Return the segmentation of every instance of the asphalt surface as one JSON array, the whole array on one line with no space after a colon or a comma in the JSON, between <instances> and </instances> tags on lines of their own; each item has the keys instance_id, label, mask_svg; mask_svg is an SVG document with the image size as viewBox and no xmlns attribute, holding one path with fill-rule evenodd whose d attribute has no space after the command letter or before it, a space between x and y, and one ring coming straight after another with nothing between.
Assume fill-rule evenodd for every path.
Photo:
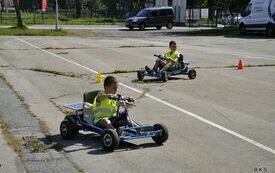
<instances>
[{"instance_id":1,"label":"asphalt surface","mask_svg":"<svg viewBox=\"0 0 275 173\"><path fill-rule=\"evenodd\" d=\"M215 172L219 173L244 172L248 173L263 170L271 173L275 172L275 119L274 114L275 92L275 66L252 67L239 71L234 68L223 68L229 66L236 65L240 57L246 65L274 65L275 61L274 54L275 40L266 38L260 35L243 37L234 36L230 37L185 37L167 32L151 30L143 32L135 31L131 32L123 31L104 31L103 35L80 37L0 37L0 57L1 73L25 99L32 111L50 127L52 134L66 152L70 160L87 172ZM102 150L99 137L92 134L81 135L72 141L64 141L60 139L58 128L60 122L64 116L55 106L81 101L83 92L103 88L100 84L95 83L96 76L92 71L110 72L117 70L135 70L154 63L153 54L163 54L167 49L167 45L170 40L175 40L178 44L178 50L183 53L193 67L202 67L197 69L198 77L194 80L188 80L186 76L174 77L166 83L149 78L145 83L135 83L136 73L114 74L122 84L118 87L121 94L137 97L143 88L150 88L150 95L138 101L136 107L130 110L135 119L146 124L163 123L169 128L170 136L168 141L162 146L156 146L151 139L145 139L128 142L121 145L120 149L112 153L107 153ZM75 73L78 77L69 77L40 72L31 71L30 68L37 68Z\"/></svg>"},{"instance_id":2,"label":"asphalt surface","mask_svg":"<svg viewBox=\"0 0 275 173\"><path fill-rule=\"evenodd\" d=\"M38 119L27 110L26 105L21 102L16 94L12 90L4 81L0 79L0 95L1 101L0 107L2 118L7 122L9 130L12 134L19 142L21 145L21 159L13 153L11 149L6 146L9 149L1 148L0 164L1 163L0 171L4 173L24 173L35 172L52 173L56 172L61 173L65 173L69 172L74 173L78 172L72 163L66 159L63 155L52 148L42 152L42 146L38 148L38 145L33 144L33 146L37 148L37 152L32 152L29 145L27 145L27 141L33 142L40 141L44 143L44 149L50 143L49 139L42 132L42 128ZM0 138L2 144L2 139Z\"/></svg>"}]
</instances>

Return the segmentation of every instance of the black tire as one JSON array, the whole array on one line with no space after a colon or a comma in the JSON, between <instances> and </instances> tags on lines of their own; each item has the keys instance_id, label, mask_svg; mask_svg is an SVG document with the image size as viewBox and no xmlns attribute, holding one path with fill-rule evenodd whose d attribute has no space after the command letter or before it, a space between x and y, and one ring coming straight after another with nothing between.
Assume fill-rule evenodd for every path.
<instances>
[{"instance_id":1,"label":"black tire","mask_svg":"<svg viewBox=\"0 0 275 173\"><path fill-rule=\"evenodd\" d=\"M143 31L144 29L145 31L145 24L144 23L140 23L139 26L139 30Z\"/></svg>"},{"instance_id":2,"label":"black tire","mask_svg":"<svg viewBox=\"0 0 275 173\"><path fill-rule=\"evenodd\" d=\"M274 35L274 30L271 24L268 24L266 28L266 33L265 31L266 36L270 37Z\"/></svg>"},{"instance_id":3,"label":"black tire","mask_svg":"<svg viewBox=\"0 0 275 173\"><path fill-rule=\"evenodd\" d=\"M142 71L138 71L137 73L137 77L139 81L143 81L144 79L144 72Z\"/></svg>"},{"instance_id":4,"label":"black tire","mask_svg":"<svg viewBox=\"0 0 275 173\"><path fill-rule=\"evenodd\" d=\"M161 74L161 78L163 82L167 82L168 80L168 73L165 71L164 70Z\"/></svg>"},{"instance_id":5,"label":"black tire","mask_svg":"<svg viewBox=\"0 0 275 173\"><path fill-rule=\"evenodd\" d=\"M74 124L70 121L69 120L65 120L61 122L60 127L60 133L62 138L65 139L72 139L76 134L76 128ZM78 130L77 131L78 133Z\"/></svg>"},{"instance_id":6,"label":"black tire","mask_svg":"<svg viewBox=\"0 0 275 173\"><path fill-rule=\"evenodd\" d=\"M109 129L105 131L102 135L102 142L104 150L111 151L112 151L117 148L118 148L120 139L116 131L117 130Z\"/></svg>"},{"instance_id":7,"label":"black tire","mask_svg":"<svg viewBox=\"0 0 275 173\"><path fill-rule=\"evenodd\" d=\"M195 79L197 75L195 70L189 70L188 75L189 79Z\"/></svg>"},{"instance_id":8,"label":"black tire","mask_svg":"<svg viewBox=\"0 0 275 173\"><path fill-rule=\"evenodd\" d=\"M157 26L156 28L157 30L161 30L162 26Z\"/></svg>"},{"instance_id":9,"label":"black tire","mask_svg":"<svg viewBox=\"0 0 275 173\"><path fill-rule=\"evenodd\" d=\"M246 35L247 33L246 28L244 24L240 24L239 29L240 35Z\"/></svg>"},{"instance_id":10,"label":"black tire","mask_svg":"<svg viewBox=\"0 0 275 173\"><path fill-rule=\"evenodd\" d=\"M162 144L166 142L168 140L169 134L168 128L164 125L162 124L156 124L152 127L154 127L154 130L160 130L162 131L160 135L152 137L152 138L156 144Z\"/></svg>"},{"instance_id":11,"label":"black tire","mask_svg":"<svg viewBox=\"0 0 275 173\"><path fill-rule=\"evenodd\" d=\"M133 30L135 28L131 26L127 27L130 29L128 30Z\"/></svg>"},{"instance_id":12,"label":"black tire","mask_svg":"<svg viewBox=\"0 0 275 173\"><path fill-rule=\"evenodd\" d=\"M172 29L173 27L173 23L172 22L168 22L166 25L167 30L168 29Z\"/></svg>"}]
</instances>

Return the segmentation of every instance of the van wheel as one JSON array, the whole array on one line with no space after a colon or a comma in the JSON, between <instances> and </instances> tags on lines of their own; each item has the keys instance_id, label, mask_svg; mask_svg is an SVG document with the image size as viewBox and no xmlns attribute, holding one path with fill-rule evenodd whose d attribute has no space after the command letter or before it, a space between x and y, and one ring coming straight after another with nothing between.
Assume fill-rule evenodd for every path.
<instances>
[{"instance_id":1,"label":"van wheel","mask_svg":"<svg viewBox=\"0 0 275 173\"><path fill-rule=\"evenodd\" d=\"M271 24L268 24L266 28L266 34L267 36L271 36L275 33L274 32L273 28Z\"/></svg>"},{"instance_id":2,"label":"van wheel","mask_svg":"<svg viewBox=\"0 0 275 173\"><path fill-rule=\"evenodd\" d=\"M139 30L145 30L145 24L144 23L140 23L139 26Z\"/></svg>"},{"instance_id":3,"label":"van wheel","mask_svg":"<svg viewBox=\"0 0 275 173\"><path fill-rule=\"evenodd\" d=\"M240 24L239 29L240 35L245 35L247 33L246 28L244 24Z\"/></svg>"},{"instance_id":4,"label":"van wheel","mask_svg":"<svg viewBox=\"0 0 275 173\"><path fill-rule=\"evenodd\" d=\"M128 30L133 30L135 28L131 26L127 27L130 29Z\"/></svg>"},{"instance_id":5,"label":"van wheel","mask_svg":"<svg viewBox=\"0 0 275 173\"><path fill-rule=\"evenodd\" d=\"M166 26L167 29L172 29L173 27L173 23L169 22L168 22Z\"/></svg>"},{"instance_id":6,"label":"van wheel","mask_svg":"<svg viewBox=\"0 0 275 173\"><path fill-rule=\"evenodd\" d=\"M163 27L161 26L160 26L155 27L159 30Z\"/></svg>"}]
</instances>

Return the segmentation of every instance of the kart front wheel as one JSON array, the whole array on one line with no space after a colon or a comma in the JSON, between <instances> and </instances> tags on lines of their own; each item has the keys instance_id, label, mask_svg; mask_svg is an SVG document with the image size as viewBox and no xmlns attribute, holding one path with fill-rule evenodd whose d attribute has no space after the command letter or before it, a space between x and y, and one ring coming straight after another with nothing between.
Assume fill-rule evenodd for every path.
<instances>
[{"instance_id":1,"label":"kart front wheel","mask_svg":"<svg viewBox=\"0 0 275 173\"><path fill-rule=\"evenodd\" d=\"M168 140L169 134L168 130L166 126L162 124L156 124L152 127L154 127L154 130L160 130L161 132L160 134L152 137L152 138L156 144L162 144Z\"/></svg>"},{"instance_id":2,"label":"kart front wheel","mask_svg":"<svg viewBox=\"0 0 275 173\"><path fill-rule=\"evenodd\" d=\"M144 72L143 71L139 71L138 70L137 75L139 81L143 81L144 77Z\"/></svg>"},{"instance_id":3,"label":"kart front wheel","mask_svg":"<svg viewBox=\"0 0 275 173\"><path fill-rule=\"evenodd\" d=\"M161 78L163 82L167 82L168 80L168 73L165 71L164 70L161 74Z\"/></svg>"},{"instance_id":4,"label":"kart front wheel","mask_svg":"<svg viewBox=\"0 0 275 173\"><path fill-rule=\"evenodd\" d=\"M194 70L190 70L188 73L189 80L190 79L195 79L197 74L196 75L196 71Z\"/></svg>"},{"instance_id":5,"label":"kart front wheel","mask_svg":"<svg viewBox=\"0 0 275 173\"><path fill-rule=\"evenodd\" d=\"M75 127L73 123L72 122L68 120L65 120L61 122L60 127L60 133L62 138L65 139L71 139L76 135L75 131Z\"/></svg>"},{"instance_id":6,"label":"kart front wheel","mask_svg":"<svg viewBox=\"0 0 275 173\"><path fill-rule=\"evenodd\" d=\"M111 151L113 151L115 149L119 146L119 143L120 139L116 131L111 129L109 129L105 131L102 136L102 141L104 150Z\"/></svg>"}]
</instances>

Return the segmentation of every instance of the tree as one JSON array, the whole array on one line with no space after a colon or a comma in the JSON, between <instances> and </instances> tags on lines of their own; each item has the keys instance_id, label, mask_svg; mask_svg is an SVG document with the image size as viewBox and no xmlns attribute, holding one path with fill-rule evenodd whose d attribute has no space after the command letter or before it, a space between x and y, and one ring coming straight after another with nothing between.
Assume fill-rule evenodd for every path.
<instances>
[{"instance_id":1,"label":"tree","mask_svg":"<svg viewBox=\"0 0 275 173\"><path fill-rule=\"evenodd\" d=\"M81 17L82 3L82 0L75 0L76 17L75 15L76 19L77 18Z\"/></svg>"},{"instance_id":2,"label":"tree","mask_svg":"<svg viewBox=\"0 0 275 173\"><path fill-rule=\"evenodd\" d=\"M24 28L25 26L23 24L21 13L20 9L19 0L13 0L16 13L17 21L17 27L20 28Z\"/></svg>"}]
</instances>

